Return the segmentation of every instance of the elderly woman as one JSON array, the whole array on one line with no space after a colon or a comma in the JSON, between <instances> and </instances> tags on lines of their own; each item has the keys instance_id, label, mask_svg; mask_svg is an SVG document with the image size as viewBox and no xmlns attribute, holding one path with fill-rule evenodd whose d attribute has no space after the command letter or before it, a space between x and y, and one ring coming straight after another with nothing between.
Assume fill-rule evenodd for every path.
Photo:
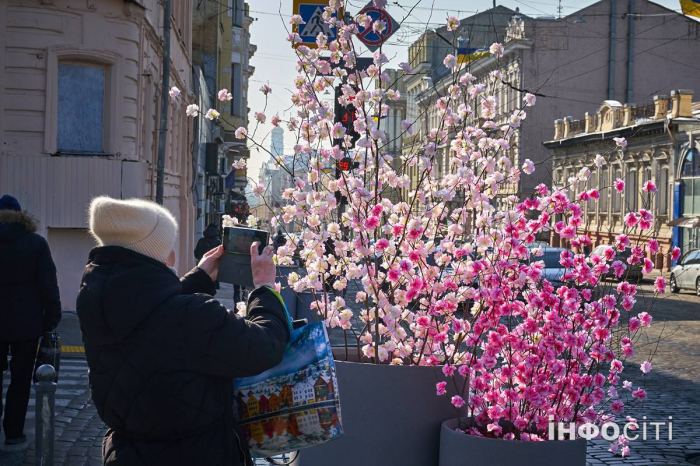
<instances>
[{"instance_id":1,"label":"elderly woman","mask_svg":"<svg viewBox=\"0 0 700 466\"><path fill-rule=\"evenodd\" d=\"M77 306L88 364L92 398L102 419L109 428L103 443L103 459L106 466L187 465L252 465L250 454L234 419L232 378L255 375L279 364L290 336L286 314L273 288L276 270L272 259L273 247L269 246L258 256L256 243L251 250L253 275L256 287L249 297L246 320L226 309L212 297L223 250L220 246L208 252L194 269L180 280L172 270L177 224L170 212L155 203L141 200L117 200L100 196L91 203L89 215L90 231L100 245L90 252L77 302Z\"/></svg>"}]
</instances>

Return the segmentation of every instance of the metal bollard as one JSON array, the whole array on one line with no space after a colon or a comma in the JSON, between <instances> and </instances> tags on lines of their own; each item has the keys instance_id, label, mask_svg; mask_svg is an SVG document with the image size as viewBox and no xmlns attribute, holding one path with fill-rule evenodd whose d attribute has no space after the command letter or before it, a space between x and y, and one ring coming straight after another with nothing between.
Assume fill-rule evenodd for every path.
<instances>
[{"instance_id":1,"label":"metal bollard","mask_svg":"<svg viewBox=\"0 0 700 466\"><path fill-rule=\"evenodd\" d=\"M41 466L54 466L55 406L55 397L57 385L54 381L56 374L54 367L48 364L39 367L36 372L37 382L35 385L36 399L36 457L35 464Z\"/></svg>"}]
</instances>

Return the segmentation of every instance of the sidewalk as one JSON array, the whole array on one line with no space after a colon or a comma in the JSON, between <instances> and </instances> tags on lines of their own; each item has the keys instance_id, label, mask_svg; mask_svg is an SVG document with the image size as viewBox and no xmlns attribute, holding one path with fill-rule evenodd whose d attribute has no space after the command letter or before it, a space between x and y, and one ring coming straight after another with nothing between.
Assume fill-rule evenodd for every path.
<instances>
[{"instance_id":1,"label":"sidewalk","mask_svg":"<svg viewBox=\"0 0 700 466\"><path fill-rule=\"evenodd\" d=\"M658 300L652 312L655 323L647 345L660 333L664 335L653 358L654 370L649 374L647 384L649 399L630 414L641 421L645 415L650 422L665 421L672 415L674 424L672 441L665 439L634 442L631 457L623 459L608 452L608 442L596 440L588 444L587 466L647 465L662 466L688 464L685 459L700 453L700 428L697 424L697 414L700 409L700 341L697 337L700 333L700 298L693 293L666 294ZM68 353L63 360L57 393L55 461L56 466L102 465L101 446L106 429L90 399L87 381L87 363L81 353ZM34 465L36 454L33 440L29 441L29 449L22 451L9 451L0 444L0 466L17 466ZM651 285L658 273L646 279L638 297L637 310L641 310L652 294ZM226 307L232 307L232 286L224 284L216 296ZM641 344L637 358L629 363L631 374L642 360L649 358L652 347ZM33 439L35 405L32 399L25 432ZM75 343L75 328L66 327L64 342ZM68 316L64 325L77 326L77 319ZM268 466L265 460L257 460L255 466Z\"/></svg>"}]
</instances>

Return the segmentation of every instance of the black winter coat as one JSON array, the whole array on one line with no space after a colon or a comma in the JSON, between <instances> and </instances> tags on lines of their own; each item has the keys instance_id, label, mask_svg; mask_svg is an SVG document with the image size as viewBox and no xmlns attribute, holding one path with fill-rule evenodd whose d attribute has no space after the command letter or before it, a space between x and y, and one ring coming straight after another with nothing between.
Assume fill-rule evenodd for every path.
<instances>
[{"instance_id":1,"label":"black winter coat","mask_svg":"<svg viewBox=\"0 0 700 466\"><path fill-rule=\"evenodd\" d=\"M219 229L214 225L210 225L203 231L203 237L200 238L195 248L194 254L197 261L201 260L206 253L211 250L222 244Z\"/></svg>"},{"instance_id":2,"label":"black winter coat","mask_svg":"<svg viewBox=\"0 0 700 466\"><path fill-rule=\"evenodd\" d=\"M47 241L41 236L36 234L37 226L33 218L25 212L2 210L0 214L0 341L14 341L34 339L57 326L61 318L61 305L55 265L53 261Z\"/></svg>"},{"instance_id":3,"label":"black winter coat","mask_svg":"<svg viewBox=\"0 0 700 466\"><path fill-rule=\"evenodd\" d=\"M233 378L255 375L280 363L289 337L289 327L281 304L270 290L261 287L251 293L248 305L248 320L241 318L204 293L214 294L214 284L205 272L196 267L181 280L163 263L127 249L112 246L96 248L91 252L79 292L77 306L88 364L92 398L101 418L110 428L103 442L103 457L105 466L235 466L252 463L233 416Z\"/></svg>"}]
</instances>

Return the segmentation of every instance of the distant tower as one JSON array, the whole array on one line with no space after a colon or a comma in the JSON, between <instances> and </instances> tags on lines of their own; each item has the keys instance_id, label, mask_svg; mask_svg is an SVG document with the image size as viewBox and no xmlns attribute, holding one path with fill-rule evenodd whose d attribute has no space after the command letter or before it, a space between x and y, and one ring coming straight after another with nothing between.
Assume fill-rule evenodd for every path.
<instances>
[{"instance_id":1,"label":"distant tower","mask_svg":"<svg viewBox=\"0 0 700 466\"><path fill-rule=\"evenodd\" d=\"M277 157L282 157L284 154L284 130L280 127L275 127L272 131L271 141L271 145L270 149L272 154Z\"/></svg>"}]
</instances>

